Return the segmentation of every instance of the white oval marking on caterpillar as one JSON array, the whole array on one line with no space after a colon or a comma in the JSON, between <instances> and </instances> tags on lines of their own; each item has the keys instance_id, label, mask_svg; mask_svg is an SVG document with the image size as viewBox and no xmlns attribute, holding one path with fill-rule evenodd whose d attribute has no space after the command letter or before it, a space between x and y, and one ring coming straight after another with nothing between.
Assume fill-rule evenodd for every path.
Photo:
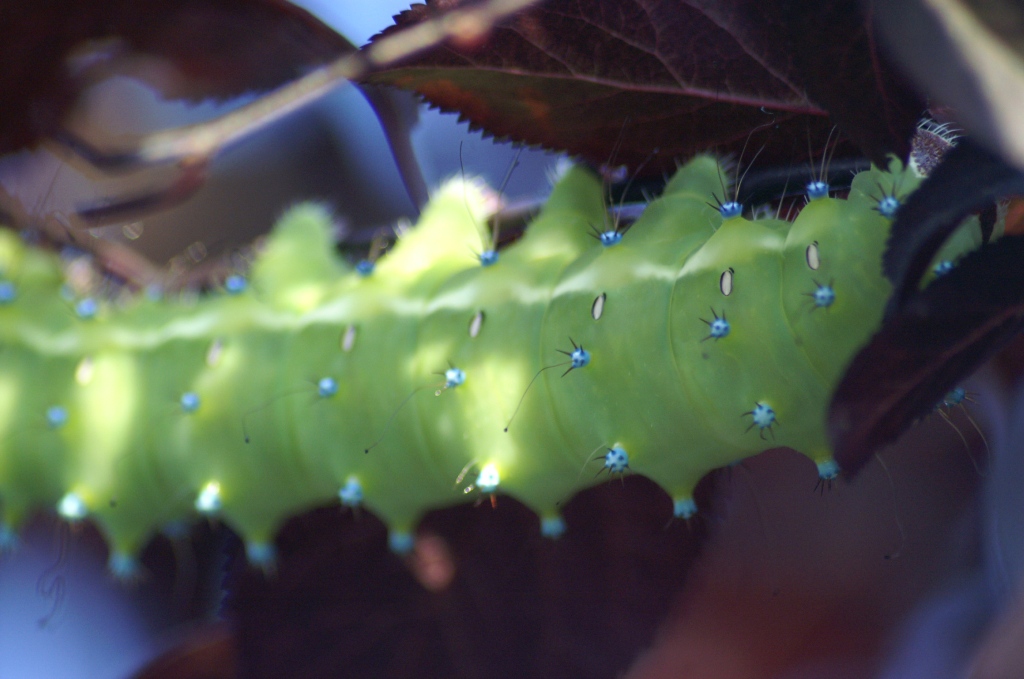
<instances>
[{"instance_id":1,"label":"white oval marking on caterpillar","mask_svg":"<svg viewBox=\"0 0 1024 679\"><path fill-rule=\"evenodd\" d=\"M806 262L808 267L812 270L817 270L820 266L820 260L817 241L815 241L806 247Z\"/></svg>"},{"instance_id":2,"label":"white oval marking on caterpillar","mask_svg":"<svg viewBox=\"0 0 1024 679\"><path fill-rule=\"evenodd\" d=\"M342 336L341 341L341 347L344 352L349 352L353 349L356 338L357 330L355 324L349 324Z\"/></svg>"},{"instance_id":3,"label":"white oval marking on caterpillar","mask_svg":"<svg viewBox=\"0 0 1024 679\"><path fill-rule=\"evenodd\" d=\"M484 312L481 310L474 315L470 322L468 331L470 338L476 338L479 334L485 318Z\"/></svg>"},{"instance_id":4,"label":"white oval marking on caterpillar","mask_svg":"<svg viewBox=\"0 0 1024 679\"><path fill-rule=\"evenodd\" d=\"M725 296L729 296L733 291L733 287L734 269L731 267L722 272L720 279L720 291Z\"/></svg>"},{"instance_id":5,"label":"white oval marking on caterpillar","mask_svg":"<svg viewBox=\"0 0 1024 679\"><path fill-rule=\"evenodd\" d=\"M94 364L91 356L84 356L78 364L75 371L75 382L81 386L86 386L91 383L94 375Z\"/></svg>"},{"instance_id":6,"label":"white oval marking on caterpillar","mask_svg":"<svg viewBox=\"0 0 1024 679\"><path fill-rule=\"evenodd\" d=\"M207 366L211 368L216 367L219 363L223 354L223 341L219 338L215 338L211 344L207 352L205 360Z\"/></svg>"},{"instance_id":7,"label":"white oval marking on caterpillar","mask_svg":"<svg viewBox=\"0 0 1024 679\"><path fill-rule=\"evenodd\" d=\"M606 293L602 293L596 297L592 305L591 312L592 318L599 321L603 314L605 304L607 297Z\"/></svg>"}]
</instances>

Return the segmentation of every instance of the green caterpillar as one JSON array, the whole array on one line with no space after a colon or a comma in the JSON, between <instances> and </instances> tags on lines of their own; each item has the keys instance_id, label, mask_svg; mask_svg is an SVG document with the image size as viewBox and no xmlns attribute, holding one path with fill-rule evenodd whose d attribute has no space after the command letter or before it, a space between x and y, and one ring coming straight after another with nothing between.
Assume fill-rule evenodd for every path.
<instances>
[{"instance_id":1,"label":"green caterpillar","mask_svg":"<svg viewBox=\"0 0 1024 679\"><path fill-rule=\"evenodd\" d=\"M111 540L110 567L122 577L135 572L135 555L156 529L196 515L220 515L244 537L250 559L264 566L273 559L272 538L284 518L337 497L346 507L364 505L389 524L393 549L410 549L412 529L425 510L462 501L467 491L511 494L538 512L546 535L560 533L559 503L601 478L599 472L645 474L672 495L679 518L694 515L693 488L705 473L773 447L790 446L815 460L823 480L837 475L824 428L828 400L848 361L877 326L890 288L879 268L891 216L918 178L894 160L891 170L858 174L846 199L831 199L827 186L812 181L809 202L792 223L774 218L745 219L738 204L720 197L722 169L706 155L683 166L627 232L609 226L602 184L582 167L568 170L523 238L498 253L488 246L483 193L471 184L454 182L439 192L414 228L383 259L355 270L332 253L329 216L318 206L298 206L283 218L246 278L231 277L223 294L171 301L139 297L101 301L68 296L60 264L53 255L27 246L9 231L0 235L0 544L10 545L27 511L51 505L69 521L92 517ZM949 243L939 258L950 260L981 242L976 224Z\"/></svg>"}]
</instances>

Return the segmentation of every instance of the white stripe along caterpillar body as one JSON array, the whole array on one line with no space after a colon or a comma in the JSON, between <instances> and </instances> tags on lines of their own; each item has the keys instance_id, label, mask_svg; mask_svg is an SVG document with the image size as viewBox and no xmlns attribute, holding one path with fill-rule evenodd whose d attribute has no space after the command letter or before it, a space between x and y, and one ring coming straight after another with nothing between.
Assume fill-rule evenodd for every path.
<instances>
[{"instance_id":1,"label":"white stripe along caterpillar body","mask_svg":"<svg viewBox=\"0 0 1024 679\"><path fill-rule=\"evenodd\" d=\"M596 471L643 473L673 496L678 517L693 514L692 490L705 473L775 446L790 446L813 459L826 479L836 474L823 425L830 394L851 357L878 325L889 288L879 269L895 198L918 181L894 162L895 175L875 170L857 175L846 200L817 194L792 223L775 219L748 220L712 206L723 172L711 157L698 157L682 168L621 240L592 237L608 221L602 185L584 169L569 170L525 235L484 265L470 253L486 242L482 195L470 185L454 182L432 199L419 224L370 270L347 267L331 250L327 213L309 205L286 214L242 287L236 278L224 293L186 302L137 298L128 303L77 304L61 294L62 274L54 256L28 247L7 231L0 242L0 504L6 537L35 506L54 506L68 520L92 516L112 541L111 565L124 574L153 530L198 513L219 514L244 537L254 560L269 558L273 535L283 518L334 498L349 506L363 504L389 524L395 549L410 547L410 531L425 510L463 501L462 473L483 493L509 493L538 512L548 533L558 533L557 504L596 481ZM946 261L978 243L975 227L939 254Z\"/></svg>"}]
</instances>

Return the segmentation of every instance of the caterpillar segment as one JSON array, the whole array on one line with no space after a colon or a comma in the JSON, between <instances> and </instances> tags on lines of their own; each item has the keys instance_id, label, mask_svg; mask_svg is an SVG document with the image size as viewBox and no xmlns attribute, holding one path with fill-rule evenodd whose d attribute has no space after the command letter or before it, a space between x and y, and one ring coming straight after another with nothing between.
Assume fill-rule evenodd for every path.
<instances>
[{"instance_id":1,"label":"caterpillar segment","mask_svg":"<svg viewBox=\"0 0 1024 679\"><path fill-rule=\"evenodd\" d=\"M411 550L416 523L427 510L464 501L467 493L513 495L537 512L543 534L555 538L566 530L557 508L580 489L617 474L640 473L659 483L673 499L675 516L689 520L697 511L692 492L704 474L770 448L787 445L815 460L823 479L837 475L823 425L829 396L851 357L878 325L889 288L879 268L893 207L919 180L894 161L889 172L874 170L857 176L846 199L817 189L794 221L744 218L742 209L719 210L722 170L713 158L701 155L679 169L659 198L613 244L592 237L608 223L602 184L582 167L568 170L525 235L484 265L474 253L487 239L485 194L471 183L453 182L438 191L417 225L371 267L353 268L334 255L329 214L318 206L300 205L284 215L249 272L218 293L196 298L99 299L90 314L77 313L57 258L0 231L0 549L11 548L28 511L51 506L70 522L92 518L110 539L112 572L127 579L137 572L136 554L154 532L204 515L228 522L244 539L251 562L266 570L273 568L275 532L286 517L330 501L374 512L388 524L394 551ZM981 241L977 226L946 249L939 256L951 261Z\"/></svg>"}]
</instances>

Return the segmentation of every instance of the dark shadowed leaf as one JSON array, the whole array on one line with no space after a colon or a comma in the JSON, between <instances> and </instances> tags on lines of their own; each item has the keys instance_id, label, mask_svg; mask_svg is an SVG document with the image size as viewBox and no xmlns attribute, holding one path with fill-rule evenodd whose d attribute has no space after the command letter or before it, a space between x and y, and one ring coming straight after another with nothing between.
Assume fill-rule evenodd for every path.
<instances>
[{"instance_id":1,"label":"dark shadowed leaf","mask_svg":"<svg viewBox=\"0 0 1024 679\"><path fill-rule=\"evenodd\" d=\"M1018 168L1024 169L1024 110L1020 103L1024 97L1024 5L1013 0L902 0L901 2L876 2L875 15L880 34L893 57L913 78L916 85L939 104L950 107L956 120L990 150L999 153Z\"/></svg>"},{"instance_id":2,"label":"dark shadowed leaf","mask_svg":"<svg viewBox=\"0 0 1024 679\"><path fill-rule=\"evenodd\" d=\"M1008 165L998 156L983 148L969 138L964 138L945 155L943 162L898 211L883 260L883 270L895 288L886 313L890 317L897 313L916 293L917 285L938 250L964 217L970 213L988 208L998 199L1008 195L1024 193L1024 174Z\"/></svg>"},{"instance_id":3,"label":"dark shadowed leaf","mask_svg":"<svg viewBox=\"0 0 1024 679\"><path fill-rule=\"evenodd\" d=\"M952 272L942 277L895 309L880 331L854 359L834 395L828 418L836 459L844 470L857 471L878 447L892 441L914 421L932 412L945 396L1024 327L1024 236L1007 236L964 258Z\"/></svg>"},{"instance_id":4,"label":"dark shadowed leaf","mask_svg":"<svg viewBox=\"0 0 1024 679\"><path fill-rule=\"evenodd\" d=\"M129 0L77 0L70 2L27 0L5 0L0 9L0 154L29 146L57 131L67 111L74 104L84 84L113 70L158 78L164 96L194 100L207 98L226 99L246 93L269 90L354 48L347 41L306 12L283 0L150 0L142 3ZM162 59L175 75L167 79L166 72L143 60L152 57Z\"/></svg>"},{"instance_id":5,"label":"dark shadowed leaf","mask_svg":"<svg viewBox=\"0 0 1024 679\"><path fill-rule=\"evenodd\" d=\"M678 520L670 525L671 499L650 481L636 475L579 493L563 507L568 532L557 541L541 538L537 515L511 498L499 497L495 504L464 505L430 513L420 525L419 538L441 546L447 577L423 576L418 546L406 563L386 549L386 527L366 512L356 518L334 506L288 521L277 541L280 559L277 575L269 579L249 570L238 579L228 606L238 630L242 677L268 677L620 677L652 639L705 534Z\"/></svg>"},{"instance_id":6,"label":"dark shadowed leaf","mask_svg":"<svg viewBox=\"0 0 1024 679\"><path fill-rule=\"evenodd\" d=\"M551 0L496 27L483 45L448 44L371 77L369 81L413 89L435 106L456 112L493 135L571 152L597 164L613 160L636 167L656 148L660 155L647 167L651 173L672 168L675 159L708 149L738 152L753 129L766 128L752 140L751 150L767 143L759 163L772 164L807 160L807 135L820 147L830 125L826 111L869 156L880 160L886 151L904 151L920 107L896 82L874 50L858 5L852 0L824 4L801 1L613 0L591 5L563 0ZM436 15L441 4L435 0L404 12L383 36Z\"/></svg>"},{"instance_id":7,"label":"dark shadowed leaf","mask_svg":"<svg viewBox=\"0 0 1024 679\"><path fill-rule=\"evenodd\" d=\"M769 40L777 40L785 36L787 49L766 52L773 59L791 59L809 98L829 112L833 122L860 148L861 152L882 168L886 165L886 154L894 153L903 158L909 151L909 141L925 106L913 89L889 63L885 55L880 53L871 23L855 0L822 2L818 0L743 0L743 4L761 13L758 25L770 27ZM869 17L876 4L886 4L890 0L872 0L863 4ZM786 61L776 61L776 68L781 68Z\"/></svg>"}]
</instances>

